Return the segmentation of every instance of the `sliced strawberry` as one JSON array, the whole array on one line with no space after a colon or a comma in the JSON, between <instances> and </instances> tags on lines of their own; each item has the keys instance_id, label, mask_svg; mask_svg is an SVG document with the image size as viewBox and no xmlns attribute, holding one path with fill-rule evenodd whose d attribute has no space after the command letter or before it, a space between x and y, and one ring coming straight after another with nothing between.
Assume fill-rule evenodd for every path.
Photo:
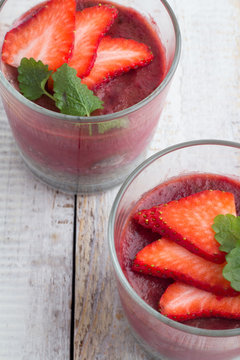
<instances>
[{"instance_id":1,"label":"sliced strawberry","mask_svg":"<svg viewBox=\"0 0 240 360\"><path fill-rule=\"evenodd\" d=\"M76 26L74 46L73 54L68 64L77 70L77 75L81 78L88 75L93 65L96 58L97 50L100 40L109 29L112 24L118 13L117 8L104 5L100 5L92 7L86 8L76 13Z\"/></svg>"},{"instance_id":2,"label":"sliced strawberry","mask_svg":"<svg viewBox=\"0 0 240 360\"><path fill-rule=\"evenodd\" d=\"M207 291L201 290L189 285L177 282L170 285L166 290L162 296L159 303L159 311L164 315L170 318L181 322L192 319L203 317L222 317L232 319L240 319L240 295L232 297L228 296L219 297Z\"/></svg>"},{"instance_id":3,"label":"sliced strawberry","mask_svg":"<svg viewBox=\"0 0 240 360\"><path fill-rule=\"evenodd\" d=\"M212 226L215 217L219 214L231 214L236 215L234 197L232 193L215 190L208 190L188 196L177 201L172 201L167 204L161 205L158 207L154 207L148 210L142 210L135 215L135 219L142 225L151 229L152 231L157 232L165 237L170 238L185 247L189 250L211 261L218 263L222 263L225 258L225 254L219 250L219 244L215 239L215 235Z\"/></svg>"},{"instance_id":4,"label":"sliced strawberry","mask_svg":"<svg viewBox=\"0 0 240 360\"><path fill-rule=\"evenodd\" d=\"M48 65L50 70L55 70L65 62L67 62L71 54L74 39L75 19L76 5L75 0L51 0L43 5L41 9L35 12L33 16L24 18L27 19L6 34L2 50L2 60L10 65L17 67L20 65L20 62L23 57L39 60Z\"/></svg>"},{"instance_id":5,"label":"sliced strawberry","mask_svg":"<svg viewBox=\"0 0 240 360\"><path fill-rule=\"evenodd\" d=\"M90 88L98 87L101 83L109 81L112 78L130 70L149 64L153 60L153 55L150 49L144 44L138 42L134 40L121 38L112 38L106 35L101 41L98 48L96 60L92 69L89 75L82 80L82 83L86 84Z\"/></svg>"},{"instance_id":6,"label":"sliced strawberry","mask_svg":"<svg viewBox=\"0 0 240 360\"><path fill-rule=\"evenodd\" d=\"M18 18L17 18L13 24L13 27L17 27L18 26L22 23L35 15L36 15L37 12L48 3L49 0L47 0L45 1L40 3L31 8L23 14Z\"/></svg>"},{"instance_id":7,"label":"sliced strawberry","mask_svg":"<svg viewBox=\"0 0 240 360\"><path fill-rule=\"evenodd\" d=\"M138 252L133 262L132 269L138 272L159 277L166 277L181 281L195 286L201 289L212 292L218 295L224 295L228 296L238 294L230 285L230 282L225 279L222 274L222 271L225 264L217 264L204 259L189 251L183 247L168 239L162 238L159 240L155 241L148 245Z\"/></svg>"}]
</instances>

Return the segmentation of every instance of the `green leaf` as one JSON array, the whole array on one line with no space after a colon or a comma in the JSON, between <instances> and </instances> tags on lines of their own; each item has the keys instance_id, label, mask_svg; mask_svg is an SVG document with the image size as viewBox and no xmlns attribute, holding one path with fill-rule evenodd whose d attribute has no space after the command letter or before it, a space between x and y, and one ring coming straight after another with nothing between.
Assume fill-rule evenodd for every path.
<instances>
[{"instance_id":1,"label":"green leaf","mask_svg":"<svg viewBox=\"0 0 240 360\"><path fill-rule=\"evenodd\" d=\"M48 70L48 66L43 64L41 61L36 62L33 58L27 59L28 58L23 58L18 69L18 76L19 86L20 90L24 96L30 100L35 100L41 97L45 93L45 85L52 72Z\"/></svg>"},{"instance_id":2,"label":"green leaf","mask_svg":"<svg viewBox=\"0 0 240 360\"><path fill-rule=\"evenodd\" d=\"M76 70L70 67L66 64L63 64L52 76L54 83L54 96L48 93L45 88L46 83L52 73L53 72L48 70L48 66L43 64L41 61L36 61L32 58L29 59L23 58L18 69L18 75L19 87L24 96L30 100L35 100L39 98L44 94L51 98L62 113L71 115L82 116L89 116L94 110L102 108L103 102L96 96L93 93L86 85L82 84L79 77L78 79Z\"/></svg>"},{"instance_id":3,"label":"green leaf","mask_svg":"<svg viewBox=\"0 0 240 360\"><path fill-rule=\"evenodd\" d=\"M129 122L128 118L118 118L120 119L115 119L110 121L106 121L98 124L98 132L101 134L103 134L108 131L114 128L127 128L129 123Z\"/></svg>"},{"instance_id":4,"label":"green leaf","mask_svg":"<svg viewBox=\"0 0 240 360\"><path fill-rule=\"evenodd\" d=\"M240 292L240 216L236 216L229 214L225 215L219 215L215 217L212 227L215 232L215 239L219 242L220 246L220 250L227 252L226 259L227 263L223 269L223 277L231 283L231 287L236 290Z\"/></svg>"},{"instance_id":5,"label":"green leaf","mask_svg":"<svg viewBox=\"0 0 240 360\"><path fill-rule=\"evenodd\" d=\"M240 248L239 246L230 251L232 252L230 252L226 257L227 265L226 264L223 270L223 274L224 278L231 282L231 286L232 288L238 291L240 291Z\"/></svg>"},{"instance_id":6,"label":"green leaf","mask_svg":"<svg viewBox=\"0 0 240 360\"><path fill-rule=\"evenodd\" d=\"M81 79L76 76L76 70L70 67L66 64L64 64L53 74L54 86L54 98L56 102L56 106L59 108L62 113L71 115L82 116L89 116L94 110L102 108L103 102L89 90L87 86L81 83Z\"/></svg>"},{"instance_id":7,"label":"green leaf","mask_svg":"<svg viewBox=\"0 0 240 360\"><path fill-rule=\"evenodd\" d=\"M228 215L219 215L215 217L213 226L212 227L215 232L215 238L221 246L219 248L220 250L228 253L237 246L240 245L240 218L230 214L226 214Z\"/></svg>"}]
</instances>

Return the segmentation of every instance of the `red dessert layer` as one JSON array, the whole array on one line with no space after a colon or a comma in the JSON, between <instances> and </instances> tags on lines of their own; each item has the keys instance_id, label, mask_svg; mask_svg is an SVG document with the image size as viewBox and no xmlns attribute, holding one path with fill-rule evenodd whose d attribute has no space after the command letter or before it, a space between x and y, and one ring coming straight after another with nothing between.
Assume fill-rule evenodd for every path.
<instances>
[{"instance_id":1,"label":"red dessert layer","mask_svg":"<svg viewBox=\"0 0 240 360\"><path fill-rule=\"evenodd\" d=\"M168 279L162 279L147 275L139 274L132 270L132 262L136 254L149 243L159 238L159 235L144 228L133 220L133 214L142 209L146 208L150 208L155 205L179 199L190 195L194 193L208 189L217 189L227 191L234 194L236 204L237 214L240 215L240 183L232 179L222 176L207 174L186 176L174 179L159 186L146 194L138 201L133 210L126 225L122 234L121 247L121 265L125 275L132 286L135 290L149 305L158 311L158 303L161 296L167 287L172 281ZM227 329L240 327L240 320L231 320L216 318L202 319L190 320L184 323L197 327L209 329Z\"/></svg>"},{"instance_id":2,"label":"red dessert layer","mask_svg":"<svg viewBox=\"0 0 240 360\"><path fill-rule=\"evenodd\" d=\"M156 98L144 107L131 113L123 118L108 122L83 124L60 120L51 116L36 112L30 108L20 103L13 97L3 102L11 127L19 148L36 172L44 171L46 175L50 174L63 182L69 179L78 182L81 176L83 182L89 182L89 176L102 176L102 181L112 175L115 170L119 172L133 163L138 157L142 155L152 136L158 122L163 106L167 91L167 87ZM142 15L133 9L117 5L118 15L107 35L114 37L127 37L147 44L151 49L154 55L154 60L147 66L132 70L112 80L108 83L104 83L96 90L96 94L104 101L104 109L95 111L95 115L115 112L133 105L145 98L161 83L167 72L172 59L169 59L169 65L166 65L165 50L155 31L155 25L148 23ZM17 69L5 65L5 74L11 84L17 88ZM54 111L58 111L49 97L42 96L36 103L43 107ZM98 4L97 1L78 0L78 10ZM38 6L33 9L34 13L39 10ZM31 16L31 10L28 10L27 16ZM24 19L25 13L19 21Z\"/></svg>"},{"instance_id":3,"label":"red dessert layer","mask_svg":"<svg viewBox=\"0 0 240 360\"><path fill-rule=\"evenodd\" d=\"M109 82L103 84L93 92L104 102L104 108L95 112L91 115L99 115L113 113L129 107L139 102L144 99L149 95L157 88L164 78L167 72L167 68L164 48L159 38L154 30L154 24L151 25L140 13L133 9L117 5L113 3L118 9L118 15L107 34L112 37L121 37L138 41L144 43L150 47L153 53L154 57L153 61L147 66L135 70L135 69L113 79ZM4 72L9 81L17 88L17 69L8 65L4 65ZM50 99L44 96L35 103L52 110L59 112ZM78 0L77 10L81 10L99 3L96 1L88 1ZM36 11L34 7L33 11Z\"/></svg>"}]
</instances>

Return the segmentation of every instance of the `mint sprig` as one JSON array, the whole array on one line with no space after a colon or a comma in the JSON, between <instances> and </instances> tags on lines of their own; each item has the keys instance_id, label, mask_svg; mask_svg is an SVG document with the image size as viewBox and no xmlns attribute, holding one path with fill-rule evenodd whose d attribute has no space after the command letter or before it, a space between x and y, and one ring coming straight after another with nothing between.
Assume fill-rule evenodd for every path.
<instances>
[{"instance_id":1,"label":"mint sprig","mask_svg":"<svg viewBox=\"0 0 240 360\"><path fill-rule=\"evenodd\" d=\"M54 101L56 106L62 113L70 115L81 116L89 116L95 110L102 108L103 102L89 90L87 86L81 83L81 79L77 77L77 73L76 70L68 66L68 64L64 64L52 75L54 95L51 95L45 88L47 82L52 73L53 72L48 70L48 66L43 64L41 61L35 61L32 57L31 59L23 58L18 69L18 78L20 90L24 96L31 100L35 100L39 98L44 94L49 97Z\"/></svg>"},{"instance_id":2,"label":"mint sprig","mask_svg":"<svg viewBox=\"0 0 240 360\"><path fill-rule=\"evenodd\" d=\"M226 258L226 264L223 269L223 277L231 283L231 287L236 290L240 292L240 216L236 216L229 214L225 215L219 215L215 217L212 227L215 232L215 238L220 245L219 249L227 253Z\"/></svg>"},{"instance_id":3,"label":"mint sprig","mask_svg":"<svg viewBox=\"0 0 240 360\"><path fill-rule=\"evenodd\" d=\"M102 101L96 96L93 93L86 85L81 83L81 79L77 77L77 71L69 66L65 62L52 76L54 83L54 98L56 102L56 106L59 108L62 113L72 115L83 116L87 115L88 117L94 110L102 108Z\"/></svg>"},{"instance_id":4,"label":"mint sprig","mask_svg":"<svg viewBox=\"0 0 240 360\"><path fill-rule=\"evenodd\" d=\"M230 280L231 286L232 288L238 291L240 291L240 246L237 246L237 247L230 251L230 252L227 256L226 254L226 259L227 263L223 269L223 275L229 282Z\"/></svg>"},{"instance_id":5,"label":"mint sprig","mask_svg":"<svg viewBox=\"0 0 240 360\"><path fill-rule=\"evenodd\" d=\"M215 217L213 226L212 227L216 234L215 233L215 238L218 242L220 245L219 249L224 252L228 253L238 245L240 246L240 217L237 217L231 214L226 214L228 215L219 215Z\"/></svg>"},{"instance_id":6,"label":"mint sprig","mask_svg":"<svg viewBox=\"0 0 240 360\"><path fill-rule=\"evenodd\" d=\"M23 58L18 69L18 78L19 86L20 90L24 96L30 100L35 100L39 98L44 94L48 94L46 93L45 86L52 72L48 70L48 66L43 64L41 61L36 62L33 58L27 59L28 58Z\"/></svg>"}]
</instances>

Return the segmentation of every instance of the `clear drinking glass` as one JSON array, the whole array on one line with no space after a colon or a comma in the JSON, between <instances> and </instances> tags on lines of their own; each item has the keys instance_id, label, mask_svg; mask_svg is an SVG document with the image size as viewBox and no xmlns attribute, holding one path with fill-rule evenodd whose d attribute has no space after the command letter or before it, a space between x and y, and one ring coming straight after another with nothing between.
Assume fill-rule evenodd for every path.
<instances>
[{"instance_id":1,"label":"clear drinking glass","mask_svg":"<svg viewBox=\"0 0 240 360\"><path fill-rule=\"evenodd\" d=\"M80 117L61 114L42 107L24 98L11 84L4 76L3 66L1 66L0 77L0 92L5 110L18 148L21 155L27 165L37 177L55 188L72 193L83 193L103 190L120 183L145 157L146 149L152 137L160 116L171 80L178 64L180 53L180 34L178 24L173 12L165 0L150 0L146 2L141 0L116 0L115 3L136 9L145 16L157 33L161 40L166 52L166 76L160 85L146 98L135 105L116 113L98 116ZM38 0L24 0L20 1L10 0L1 0L0 5L0 28L1 40L16 19L39 2Z\"/></svg>"},{"instance_id":2,"label":"clear drinking glass","mask_svg":"<svg viewBox=\"0 0 240 360\"><path fill-rule=\"evenodd\" d=\"M240 328L212 330L190 326L170 319L162 315L151 307L141 298L130 284L123 270L121 263L121 248L120 243L122 234L130 213L137 201L150 190L162 183L176 177L192 174L210 173L229 177L240 182L240 144L226 141L214 140L202 140L184 143L170 147L157 153L145 161L135 170L131 173L122 186L114 202L110 216L108 232L110 252L117 281L118 291L125 314L134 335L147 352L157 359L166 360L240 360Z\"/></svg>"}]
</instances>

